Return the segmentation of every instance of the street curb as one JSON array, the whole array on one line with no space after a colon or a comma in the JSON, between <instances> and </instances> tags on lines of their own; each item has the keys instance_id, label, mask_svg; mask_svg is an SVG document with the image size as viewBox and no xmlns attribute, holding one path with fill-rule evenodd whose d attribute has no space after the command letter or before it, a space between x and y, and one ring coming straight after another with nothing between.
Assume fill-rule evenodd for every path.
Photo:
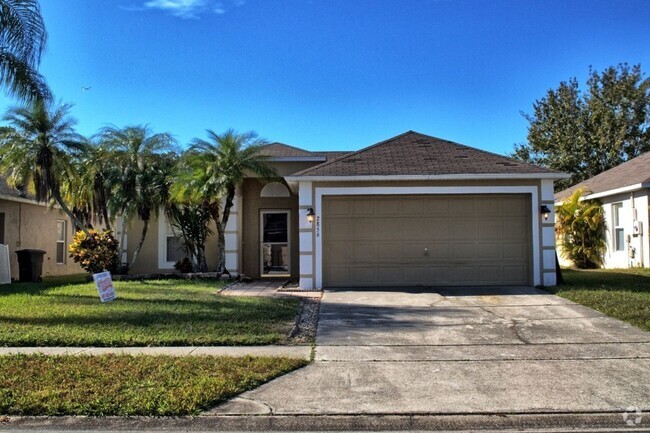
<instances>
[{"instance_id":1,"label":"street curb","mask_svg":"<svg viewBox=\"0 0 650 433\"><path fill-rule=\"evenodd\" d=\"M161 429L213 430L222 431L330 431L345 430L356 431L453 430L524 429L604 429L620 431L650 432L650 418L632 426L627 425L622 413L609 413L557 413L535 414L438 414L332 415L264 415L252 416L228 415L185 417L12 417L0 418L0 430L27 429L37 429L41 431L53 431L62 429L80 431L99 428L120 430Z\"/></svg>"}]
</instances>

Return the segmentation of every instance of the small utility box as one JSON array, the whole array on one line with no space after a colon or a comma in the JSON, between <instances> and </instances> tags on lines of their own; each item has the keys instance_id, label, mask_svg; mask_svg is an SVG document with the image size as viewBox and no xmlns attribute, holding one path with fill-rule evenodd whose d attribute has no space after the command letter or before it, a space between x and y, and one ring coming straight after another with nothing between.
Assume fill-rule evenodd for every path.
<instances>
[{"instance_id":1,"label":"small utility box","mask_svg":"<svg viewBox=\"0 0 650 433\"><path fill-rule=\"evenodd\" d=\"M41 282L42 280L41 276L42 272L43 258L47 251L36 249L23 249L16 251L18 261L19 273L19 282Z\"/></svg>"}]
</instances>

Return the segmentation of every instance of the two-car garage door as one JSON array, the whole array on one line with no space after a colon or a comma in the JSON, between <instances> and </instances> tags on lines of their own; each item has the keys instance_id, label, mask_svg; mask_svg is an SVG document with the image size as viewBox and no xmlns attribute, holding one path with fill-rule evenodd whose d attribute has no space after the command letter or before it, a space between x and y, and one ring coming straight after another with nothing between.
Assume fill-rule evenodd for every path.
<instances>
[{"instance_id":1,"label":"two-car garage door","mask_svg":"<svg viewBox=\"0 0 650 433\"><path fill-rule=\"evenodd\" d=\"M489 195L352 196L323 196L323 287L404 286L503 285L531 285L531 195Z\"/></svg>"}]
</instances>

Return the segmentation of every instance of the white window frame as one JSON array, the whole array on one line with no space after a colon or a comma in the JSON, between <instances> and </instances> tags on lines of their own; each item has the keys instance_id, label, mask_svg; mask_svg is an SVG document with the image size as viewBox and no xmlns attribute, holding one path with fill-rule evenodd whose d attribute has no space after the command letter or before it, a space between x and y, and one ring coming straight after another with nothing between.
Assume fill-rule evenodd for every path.
<instances>
[{"instance_id":1,"label":"white window frame","mask_svg":"<svg viewBox=\"0 0 650 433\"><path fill-rule=\"evenodd\" d=\"M67 233L67 221L58 219L57 222L57 227L55 255L57 265L62 265L66 264L66 255ZM63 251L61 261L59 261L58 252L59 248L59 244L63 244ZM63 224L63 229L62 233L63 235L63 239L59 239L58 234L59 228L59 224Z\"/></svg>"},{"instance_id":2,"label":"white window frame","mask_svg":"<svg viewBox=\"0 0 650 433\"><path fill-rule=\"evenodd\" d=\"M281 277L290 276L292 271L291 252L291 209L269 209L267 210L260 210L259 229L259 256L260 276L264 278L275 277ZM284 244L284 242L263 242L264 218L265 214L287 214L287 248L288 252L287 259L288 270L286 274L264 274L264 261L262 244Z\"/></svg>"},{"instance_id":3,"label":"white window frame","mask_svg":"<svg viewBox=\"0 0 650 433\"><path fill-rule=\"evenodd\" d=\"M172 261L167 261L167 225L171 224L168 220L163 209L161 209L159 213L158 222L158 265L159 269L173 269L176 262Z\"/></svg>"},{"instance_id":4,"label":"white window frame","mask_svg":"<svg viewBox=\"0 0 650 433\"><path fill-rule=\"evenodd\" d=\"M612 234L613 238L612 240L613 252L625 252L625 231L623 223L621 220L624 219L623 216L624 205L623 202L612 203L611 209L612 211ZM623 234L623 240L622 245L618 245L618 239L617 234L620 230Z\"/></svg>"}]
</instances>

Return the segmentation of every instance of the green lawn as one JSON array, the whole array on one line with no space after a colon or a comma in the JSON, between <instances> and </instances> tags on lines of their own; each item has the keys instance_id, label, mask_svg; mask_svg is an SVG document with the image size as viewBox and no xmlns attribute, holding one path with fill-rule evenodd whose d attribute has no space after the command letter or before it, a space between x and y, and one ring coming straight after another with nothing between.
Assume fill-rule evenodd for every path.
<instances>
[{"instance_id":1,"label":"green lawn","mask_svg":"<svg viewBox=\"0 0 650 433\"><path fill-rule=\"evenodd\" d=\"M609 316L625 321L642 329L650 331L650 269L587 270L570 270L564 269L562 273L565 281L564 285L551 288L552 292L565 298L597 310Z\"/></svg>"},{"instance_id":2,"label":"green lawn","mask_svg":"<svg viewBox=\"0 0 650 433\"><path fill-rule=\"evenodd\" d=\"M194 415L242 392L253 388L280 375L304 366L308 361L298 359L263 357L251 357L237 358L215 357L117 356L68 356L15 355L0 357L0 414L11 415L82 415L105 416L111 415L128 416L133 415L168 416Z\"/></svg>"},{"instance_id":3,"label":"green lawn","mask_svg":"<svg viewBox=\"0 0 650 433\"><path fill-rule=\"evenodd\" d=\"M163 346L186 345L242 345L283 343L293 325L299 302L296 298L240 298L216 296L216 292L225 283L214 281L160 280L115 282L118 299L106 304L100 303L95 286L91 283L74 283L71 278L46 280L43 284L19 283L0 287L0 346Z\"/></svg>"}]
</instances>

